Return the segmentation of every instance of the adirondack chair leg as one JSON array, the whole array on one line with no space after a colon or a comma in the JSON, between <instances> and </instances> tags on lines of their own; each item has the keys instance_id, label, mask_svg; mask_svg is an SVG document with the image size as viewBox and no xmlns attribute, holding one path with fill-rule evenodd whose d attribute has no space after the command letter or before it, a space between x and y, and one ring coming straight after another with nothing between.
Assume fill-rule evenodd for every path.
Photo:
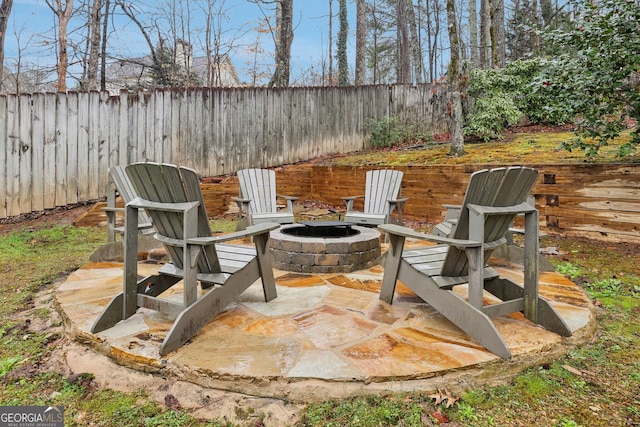
<instances>
[{"instance_id":1,"label":"adirondack chair leg","mask_svg":"<svg viewBox=\"0 0 640 427\"><path fill-rule=\"evenodd\" d=\"M123 315L124 299L123 293L119 293L114 297L112 299L100 315L94 322L91 328L91 333L98 333L110 328L117 324L120 321L124 319Z\"/></svg>"},{"instance_id":2,"label":"adirondack chair leg","mask_svg":"<svg viewBox=\"0 0 640 427\"><path fill-rule=\"evenodd\" d=\"M105 214L107 218L107 243L115 242L116 238L116 233L115 229L116 223L116 212L112 210L106 210ZM107 207L114 208L116 207L116 191L115 186L111 185L107 193Z\"/></svg>"},{"instance_id":3,"label":"adirondack chair leg","mask_svg":"<svg viewBox=\"0 0 640 427\"><path fill-rule=\"evenodd\" d=\"M439 288L435 283L407 265L407 269L402 269L400 279L421 298L485 348L495 354L506 359L511 358L511 353L492 321L488 316L451 291Z\"/></svg>"},{"instance_id":4,"label":"adirondack chair leg","mask_svg":"<svg viewBox=\"0 0 640 427\"><path fill-rule=\"evenodd\" d=\"M275 281L270 255L267 248L267 244L269 237L268 233L255 235L253 238L257 254L257 260L258 266L262 280L264 296L265 296L265 301L270 301L276 298L277 296Z\"/></svg>"},{"instance_id":5,"label":"adirondack chair leg","mask_svg":"<svg viewBox=\"0 0 640 427\"><path fill-rule=\"evenodd\" d=\"M138 280L137 271L138 249L138 209L127 205L125 211L125 232L123 237L124 243L124 288L123 315L122 319L126 319L134 314L138 308L137 303L137 284Z\"/></svg>"},{"instance_id":6,"label":"adirondack chair leg","mask_svg":"<svg viewBox=\"0 0 640 427\"><path fill-rule=\"evenodd\" d=\"M405 237L389 233L385 233L390 243L390 247L386 254L386 259L384 265L384 272L379 299L389 304L392 304L392 302L398 276L401 260L402 251L404 246Z\"/></svg>"},{"instance_id":7,"label":"adirondack chair leg","mask_svg":"<svg viewBox=\"0 0 640 427\"><path fill-rule=\"evenodd\" d=\"M203 326L225 309L231 303L237 300L240 294L250 287L258 277L255 272L258 270L257 261L251 263L245 268L248 272L237 272L226 281L224 285L213 288L195 302L181 312L173 324L160 348L160 355L165 355L179 348L193 337L199 330Z\"/></svg>"},{"instance_id":8,"label":"adirondack chair leg","mask_svg":"<svg viewBox=\"0 0 640 427\"><path fill-rule=\"evenodd\" d=\"M529 319L534 323L538 324L550 331L566 337L572 335L571 330L562 318L552 306L543 298L537 295L536 300L536 308L537 306L536 320ZM500 278L485 282L485 289L490 293L500 299L506 301L524 297L525 293L525 288L518 284L506 279Z\"/></svg>"},{"instance_id":9,"label":"adirondack chair leg","mask_svg":"<svg viewBox=\"0 0 640 427\"><path fill-rule=\"evenodd\" d=\"M559 315L555 309L545 299L538 297L538 307L537 323L544 327L546 329L565 337L569 337L572 336L572 331L563 319Z\"/></svg>"}]
</instances>

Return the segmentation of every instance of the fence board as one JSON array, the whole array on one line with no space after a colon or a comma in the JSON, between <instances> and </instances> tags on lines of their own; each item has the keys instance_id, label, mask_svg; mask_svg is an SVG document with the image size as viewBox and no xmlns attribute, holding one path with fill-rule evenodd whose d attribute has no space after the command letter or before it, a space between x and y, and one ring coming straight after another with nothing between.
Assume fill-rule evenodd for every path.
<instances>
[{"instance_id":1,"label":"fence board","mask_svg":"<svg viewBox=\"0 0 640 427\"><path fill-rule=\"evenodd\" d=\"M110 129L109 124L111 115L111 111L108 92L103 91L99 93L98 114L98 120L96 120L97 130L97 139L95 143L99 146L97 148L98 152L96 178L96 183L95 188L92 188L92 199L100 198L105 192L100 191L105 188L108 181L108 168L112 161L110 154ZM117 134L113 134L114 139L117 139Z\"/></svg>"},{"instance_id":2,"label":"fence board","mask_svg":"<svg viewBox=\"0 0 640 427\"><path fill-rule=\"evenodd\" d=\"M86 148L79 147L78 153L86 151L88 158L88 173L87 177L89 177L86 187L86 198L91 200L98 197L93 194L97 193L97 185L99 181L98 172L99 174L99 142L98 123L100 111L99 110L99 99L93 91L87 98L88 108L89 113L86 118L87 122L87 133Z\"/></svg>"},{"instance_id":3,"label":"fence board","mask_svg":"<svg viewBox=\"0 0 640 427\"><path fill-rule=\"evenodd\" d=\"M20 209L21 213L28 213L32 211L32 193L31 188L33 173L32 167L34 166L32 162L33 146L31 139L30 124L33 120L32 114L31 95L27 97L21 97L19 101L19 149L18 153L19 161L19 191Z\"/></svg>"},{"instance_id":4,"label":"fence board","mask_svg":"<svg viewBox=\"0 0 640 427\"><path fill-rule=\"evenodd\" d=\"M53 206L55 206L56 182L56 123L55 119L56 103L56 97L55 93L44 93L44 108L43 112L44 122L44 127L43 138L45 146L44 153L44 190L43 209Z\"/></svg>"},{"instance_id":5,"label":"fence board","mask_svg":"<svg viewBox=\"0 0 640 427\"><path fill-rule=\"evenodd\" d=\"M7 137L6 150L7 156L5 165L7 180L7 213L9 216L20 215L19 185L19 160L18 156L19 148L19 144L18 123L19 119L18 102L18 97L10 94L7 98Z\"/></svg>"},{"instance_id":6,"label":"fence board","mask_svg":"<svg viewBox=\"0 0 640 427\"><path fill-rule=\"evenodd\" d=\"M0 165L6 165L0 172L0 217L4 218L8 216L7 207L7 167L6 169L7 161L7 151L8 147L7 126L0 126L0 141L5 141L4 147L0 147ZM0 96L0 122L8 123L7 114L7 96Z\"/></svg>"},{"instance_id":7,"label":"fence board","mask_svg":"<svg viewBox=\"0 0 640 427\"><path fill-rule=\"evenodd\" d=\"M32 94L32 120L31 147L32 174L31 202L31 211L42 211L44 208L45 168L44 158L45 154L45 146L44 133L45 129L44 116L45 107L44 102L44 94Z\"/></svg>"},{"instance_id":8,"label":"fence board","mask_svg":"<svg viewBox=\"0 0 640 427\"><path fill-rule=\"evenodd\" d=\"M66 97L68 104L66 134L66 142L63 137L61 142L67 146L67 183L66 190L67 204L73 204L78 202L78 179L80 171L80 161L86 164L84 159L78 160L78 140L79 130L78 103L79 101L77 92L68 93ZM63 126L62 119L60 125Z\"/></svg>"}]
</instances>

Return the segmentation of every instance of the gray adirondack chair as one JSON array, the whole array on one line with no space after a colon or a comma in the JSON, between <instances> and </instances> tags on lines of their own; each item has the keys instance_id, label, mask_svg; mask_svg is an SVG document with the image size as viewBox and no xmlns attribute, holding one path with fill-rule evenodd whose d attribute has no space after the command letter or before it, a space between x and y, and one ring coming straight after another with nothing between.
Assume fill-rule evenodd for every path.
<instances>
[{"instance_id":1,"label":"gray adirondack chair","mask_svg":"<svg viewBox=\"0 0 640 427\"><path fill-rule=\"evenodd\" d=\"M392 213L396 208L398 212L398 222L401 222L404 204L409 198L401 198L401 187L403 175L403 171L391 170L371 170L366 173L365 186L365 194L356 196L342 197L346 205L345 222L368 225L378 225L393 222L392 217ZM354 210L354 202L359 198L364 198L364 206L363 211L358 211Z\"/></svg>"},{"instance_id":2,"label":"gray adirondack chair","mask_svg":"<svg viewBox=\"0 0 640 427\"><path fill-rule=\"evenodd\" d=\"M265 223L249 228L245 231L216 236L211 235L198 177L194 170L167 164L149 163L136 163L125 168L137 197L126 205L125 226L124 289L108 305L92 326L92 333L100 332L133 315L139 307L145 307L177 317L160 348L160 354L164 355L178 348L194 336L200 328L213 318L257 280L261 278L266 302L276 298L275 282L267 247L269 232L279 226L272 223ZM137 229L138 211L144 208L151 216L157 239L163 244L171 261L160 268L158 274L137 280ZM182 302L176 302L160 297L162 293L181 280L184 288ZM227 244L223 242L251 236L254 245ZM203 290L209 289L200 296L197 285L199 281Z\"/></svg>"},{"instance_id":3,"label":"gray adirondack chair","mask_svg":"<svg viewBox=\"0 0 640 427\"><path fill-rule=\"evenodd\" d=\"M535 208L526 202L527 196L535 182L538 175L534 169L523 167L510 167L475 172L471 177L458 219L450 237L444 237L416 232L408 228L392 224L378 226L389 234L390 246L386 256L380 299L391 304L397 280L401 281L420 297L488 350L503 358L511 358L511 353L490 318L522 310L527 319L563 336L571 336L571 330L548 302L538 295L538 214ZM498 272L486 264L493 250L506 243L505 234L516 214L525 214L525 242L524 287L499 276ZM406 238L427 240L440 244L419 249L402 250ZM452 291L453 286L468 283L468 299L463 299ZM499 298L503 302L487 305L483 304L483 295L486 291Z\"/></svg>"},{"instance_id":4,"label":"gray adirondack chair","mask_svg":"<svg viewBox=\"0 0 640 427\"><path fill-rule=\"evenodd\" d=\"M239 220L238 229L242 229L251 225L267 222L274 222L280 224L290 224L294 222L294 214L293 210L295 201L299 197L281 195L276 193L276 180L275 171L266 169L249 168L237 171L239 183L239 197L232 198L238 203L239 215ZM286 209L278 209L277 200L278 198L286 200Z\"/></svg>"},{"instance_id":5,"label":"gray adirondack chair","mask_svg":"<svg viewBox=\"0 0 640 427\"><path fill-rule=\"evenodd\" d=\"M107 206L103 209L107 217L107 239L109 243L116 241L116 236L124 234L124 227L119 225L119 219L124 216L125 207L117 207L117 197L119 196L125 205L133 200L136 196L129 179L126 174L123 166L114 166L109 168L108 172L110 179L110 183L107 195ZM153 232L151 223L151 219L145 210L139 210L138 215L138 226L141 233L149 234Z\"/></svg>"},{"instance_id":6,"label":"gray adirondack chair","mask_svg":"<svg viewBox=\"0 0 640 427\"><path fill-rule=\"evenodd\" d=\"M435 225L433 228L432 233L439 236L449 236L451 233L457 221L461 211L461 205L445 204L443 206L446 210L444 221ZM506 235L505 236L507 240L507 244L512 245L513 243L513 234L524 234L524 229L513 226L510 226ZM527 203L535 207L535 199L531 194L527 198ZM539 237L545 237L541 233Z\"/></svg>"}]
</instances>

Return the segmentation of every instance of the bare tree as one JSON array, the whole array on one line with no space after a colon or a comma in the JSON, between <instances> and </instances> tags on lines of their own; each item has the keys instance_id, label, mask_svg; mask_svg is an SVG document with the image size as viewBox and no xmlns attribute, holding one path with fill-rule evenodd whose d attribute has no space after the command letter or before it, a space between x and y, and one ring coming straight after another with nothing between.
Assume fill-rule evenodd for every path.
<instances>
[{"instance_id":1,"label":"bare tree","mask_svg":"<svg viewBox=\"0 0 640 427\"><path fill-rule=\"evenodd\" d=\"M98 89L98 68L100 53L101 34L102 14L102 0L93 0L93 4L90 9L89 17L88 30L89 54L87 71L86 75L87 81L88 90L94 90Z\"/></svg>"},{"instance_id":2,"label":"bare tree","mask_svg":"<svg viewBox=\"0 0 640 427\"><path fill-rule=\"evenodd\" d=\"M102 36L101 55L100 89L104 91L106 88L106 67L107 55L108 25L111 9L110 0L105 0L103 21L102 24Z\"/></svg>"},{"instance_id":3,"label":"bare tree","mask_svg":"<svg viewBox=\"0 0 640 427\"><path fill-rule=\"evenodd\" d=\"M50 8L56 17L58 25L58 52L57 71L58 75L57 84L57 90L60 92L66 92L67 88L66 83L66 78L69 60L68 57L67 30L68 24L71 18L73 10L73 0L45 0L46 3Z\"/></svg>"},{"instance_id":4,"label":"bare tree","mask_svg":"<svg viewBox=\"0 0 640 427\"><path fill-rule=\"evenodd\" d=\"M428 29L427 29L429 41L429 72L430 80L433 81L438 68L439 55L438 54L438 49L440 42L441 6L440 1L431 1L431 8L427 7L427 17Z\"/></svg>"},{"instance_id":5,"label":"bare tree","mask_svg":"<svg viewBox=\"0 0 640 427\"><path fill-rule=\"evenodd\" d=\"M348 35L347 3L347 0L339 0L339 27L337 45L338 75L338 84L341 86L345 86L349 84L348 73L347 43Z\"/></svg>"},{"instance_id":6,"label":"bare tree","mask_svg":"<svg viewBox=\"0 0 640 427\"><path fill-rule=\"evenodd\" d=\"M356 47L355 70L355 85L361 85L365 83L366 38L367 27L366 6L365 0L356 0L356 14L357 18L356 27Z\"/></svg>"},{"instance_id":7,"label":"bare tree","mask_svg":"<svg viewBox=\"0 0 640 427\"><path fill-rule=\"evenodd\" d=\"M493 33L495 34L495 42L493 47L495 51L494 58L494 67L501 68L505 67L506 63L506 45L505 22L505 9L504 0L493 0L494 10L492 20L492 25L494 29Z\"/></svg>"},{"instance_id":8,"label":"bare tree","mask_svg":"<svg viewBox=\"0 0 640 427\"><path fill-rule=\"evenodd\" d=\"M531 5L531 17L533 21L535 30L539 29L539 17L538 4L538 0L532 0ZM533 38L533 52L536 57L540 54L540 37L537 31L534 31Z\"/></svg>"},{"instance_id":9,"label":"bare tree","mask_svg":"<svg viewBox=\"0 0 640 427\"><path fill-rule=\"evenodd\" d=\"M328 57L329 61L328 68L328 77L327 81L332 85L334 84L333 65L333 0L329 0L329 31L328 50L329 48Z\"/></svg>"},{"instance_id":10,"label":"bare tree","mask_svg":"<svg viewBox=\"0 0 640 427\"><path fill-rule=\"evenodd\" d=\"M275 61L276 63L274 73L269 83L269 87L285 87L289 86L290 72L291 46L293 39L293 0L276 0L276 26L275 49Z\"/></svg>"},{"instance_id":11,"label":"bare tree","mask_svg":"<svg viewBox=\"0 0 640 427\"><path fill-rule=\"evenodd\" d=\"M450 123L451 143L450 156L458 157L464 155L464 137L463 133L464 119L462 104L462 89L460 71L461 70L460 59L459 34L458 34L456 17L455 0L447 0L446 6L450 49L450 62L448 70L448 80L451 90L451 102Z\"/></svg>"},{"instance_id":12,"label":"bare tree","mask_svg":"<svg viewBox=\"0 0 640 427\"><path fill-rule=\"evenodd\" d=\"M6 30L9 16L11 12L13 0L2 0L0 3L0 90L2 87L3 76L4 62L4 49Z\"/></svg>"},{"instance_id":13,"label":"bare tree","mask_svg":"<svg viewBox=\"0 0 640 427\"><path fill-rule=\"evenodd\" d=\"M413 69L413 73L416 84L422 83L423 71L423 63L420 32L412 0L406 0L406 10L407 24L409 29L410 39L411 54Z\"/></svg>"},{"instance_id":14,"label":"bare tree","mask_svg":"<svg viewBox=\"0 0 640 427\"><path fill-rule=\"evenodd\" d=\"M469 41L470 57L471 63L475 66L479 66L479 57L478 36L477 13L477 0L469 0Z\"/></svg>"},{"instance_id":15,"label":"bare tree","mask_svg":"<svg viewBox=\"0 0 640 427\"><path fill-rule=\"evenodd\" d=\"M397 0L397 20L396 24L397 32L397 61L396 65L397 69L397 83L411 83L411 67L409 39L407 28L407 7L406 0Z\"/></svg>"},{"instance_id":16,"label":"bare tree","mask_svg":"<svg viewBox=\"0 0 640 427\"><path fill-rule=\"evenodd\" d=\"M232 45L223 46L223 30L225 21L228 17L225 7L225 0L206 0L204 5L201 8L205 15L205 29L204 48L207 61L207 66L206 85L211 87L214 86L221 86L223 83L222 69L224 60L228 58Z\"/></svg>"}]
</instances>

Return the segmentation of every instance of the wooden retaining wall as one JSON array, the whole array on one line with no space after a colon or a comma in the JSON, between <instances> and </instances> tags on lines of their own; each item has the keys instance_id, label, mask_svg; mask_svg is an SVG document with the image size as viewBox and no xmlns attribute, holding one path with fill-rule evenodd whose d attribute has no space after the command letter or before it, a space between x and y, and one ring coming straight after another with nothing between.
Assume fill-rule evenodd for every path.
<instances>
[{"instance_id":1,"label":"wooden retaining wall","mask_svg":"<svg viewBox=\"0 0 640 427\"><path fill-rule=\"evenodd\" d=\"M528 165L539 170L540 177L533 191L540 214L540 225L548 234L562 234L619 242L629 242L640 243L640 165L627 165L623 164L605 165L584 164L580 165ZM466 165L462 166L408 166L395 168L404 172L402 191L404 196L410 198L405 207L405 217L432 224L442 221L445 209L441 205L460 203L467 185L469 175L479 169L497 167L494 165ZM344 207L341 197L362 194L366 171L372 167L337 167L310 165L296 165L276 168L278 193L329 203L340 208ZM233 204L230 198L238 193L237 177L232 176L219 183L203 183L208 212L212 215L219 215L228 211Z\"/></svg>"}]
</instances>

